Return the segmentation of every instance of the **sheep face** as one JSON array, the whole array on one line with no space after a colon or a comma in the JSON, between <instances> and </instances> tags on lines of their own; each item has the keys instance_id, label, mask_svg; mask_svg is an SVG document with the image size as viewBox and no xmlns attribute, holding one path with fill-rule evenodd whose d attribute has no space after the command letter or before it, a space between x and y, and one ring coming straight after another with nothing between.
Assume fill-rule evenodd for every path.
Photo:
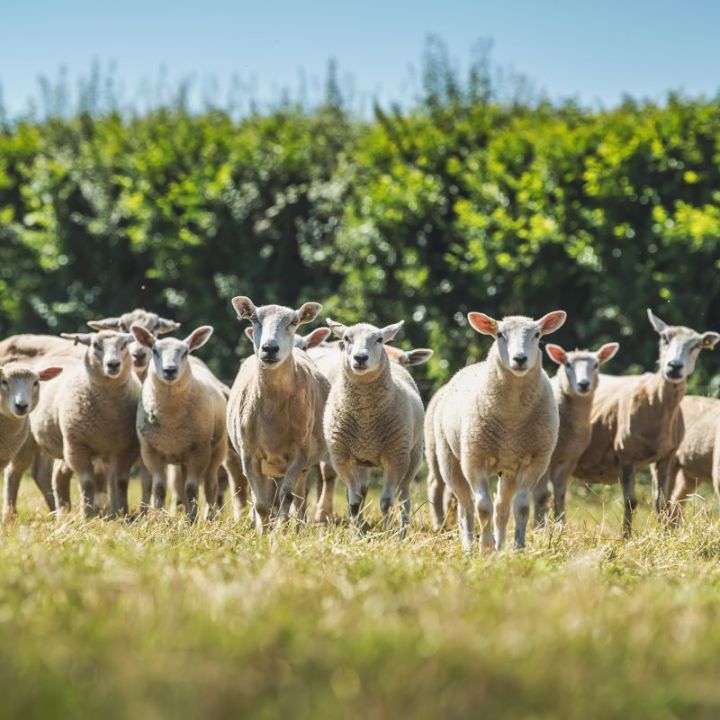
<instances>
[{"instance_id":1,"label":"sheep face","mask_svg":"<svg viewBox=\"0 0 720 720\"><path fill-rule=\"evenodd\" d=\"M25 417L36 407L39 397L39 385L41 381L50 380L62 372L62 368L53 366L47 367L37 372L23 365L12 363L0 369L0 414L20 418Z\"/></svg>"},{"instance_id":2,"label":"sheep face","mask_svg":"<svg viewBox=\"0 0 720 720\"><path fill-rule=\"evenodd\" d=\"M202 326L193 331L186 339L180 340L176 338L156 339L154 335L139 324L131 325L131 330L137 344L149 352L152 357L154 374L163 383L171 385L177 382L187 374L189 366L188 358L190 353L203 346L211 337L214 329L210 326Z\"/></svg>"},{"instance_id":3,"label":"sheep face","mask_svg":"<svg viewBox=\"0 0 720 720\"><path fill-rule=\"evenodd\" d=\"M309 302L304 304L297 310L279 305L269 305L256 307L248 297L240 296L232 299L232 303L240 320L249 320L252 324L252 337L255 353L262 367L268 369L280 367L292 354L295 344L295 334L298 327L315 319L322 308L321 304Z\"/></svg>"},{"instance_id":4,"label":"sheep face","mask_svg":"<svg viewBox=\"0 0 720 720\"><path fill-rule=\"evenodd\" d=\"M568 352L558 345L547 344L546 349L548 356L562 368L572 393L579 396L588 396L593 393L597 386L599 377L599 369L600 365L610 360L618 351L619 343L608 343L595 352L583 350Z\"/></svg>"},{"instance_id":5,"label":"sheep face","mask_svg":"<svg viewBox=\"0 0 720 720\"><path fill-rule=\"evenodd\" d=\"M357 375L363 375L377 371L386 362L387 354L385 350L385 344L391 341L403 325L403 321L380 328L368 324L362 323L347 327L329 320L328 323L334 334L341 339L340 346L346 366L351 372Z\"/></svg>"},{"instance_id":6,"label":"sheep face","mask_svg":"<svg viewBox=\"0 0 720 720\"><path fill-rule=\"evenodd\" d=\"M88 322L88 325L96 331L107 330L113 330L128 333L132 331L130 329L133 324L142 326L147 330L155 335L159 335L173 332L179 328L180 324L174 321L161 317L155 313L147 311L143 309L136 309L117 317L110 317L99 320Z\"/></svg>"},{"instance_id":7,"label":"sheep face","mask_svg":"<svg viewBox=\"0 0 720 720\"><path fill-rule=\"evenodd\" d=\"M133 340L133 334L103 330L95 333L86 333L60 334L63 338L89 346L86 357L91 367L99 373L112 380L123 380L130 371L132 363L129 351L129 347Z\"/></svg>"},{"instance_id":8,"label":"sheep face","mask_svg":"<svg viewBox=\"0 0 720 720\"><path fill-rule=\"evenodd\" d=\"M469 313L468 318L471 326L478 332L495 337L497 351L501 364L515 376L522 377L541 362L541 355L539 347L540 338L559 329L565 321L567 314L563 311L554 311L537 320L522 316L510 316L498 321L482 313L474 312Z\"/></svg>"},{"instance_id":9,"label":"sheep face","mask_svg":"<svg viewBox=\"0 0 720 720\"><path fill-rule=\"evenodd\" d=\"M659 366L666 381L673 383L684 382L693 371L699 352L704 349L713 349L720 339L720 334L712 332L699 333L689 327L668 325L648 309L648 316L651 324L660 337L659 352Z\"/></svg>"}]
</instances>

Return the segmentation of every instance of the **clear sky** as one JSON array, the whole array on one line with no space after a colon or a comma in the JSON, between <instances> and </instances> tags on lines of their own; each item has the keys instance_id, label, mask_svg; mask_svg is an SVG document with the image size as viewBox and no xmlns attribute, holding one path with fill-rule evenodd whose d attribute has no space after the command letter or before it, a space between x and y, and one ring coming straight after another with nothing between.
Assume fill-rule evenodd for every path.
<instances>
[{"instance_id":1,"label":"clear sky","mask_svg":"<svg viewBox=\"0 0 720 720\"><path fill-rule=\"evenodd\" d=\"M573 96L586 103L614 104L625 94L661 99L669 89L713 95L720 89L720 0L355 0L270 0L260 1L182 0L0 0L0 81L6 106L13 114L25 108L29 97L36 96L40 74L54 78L63 65L71 82L88 73L93 60L114 65L126 100L136 99L145 80L145 98L164 67L171 82L192 76L196 85L208 88L213 77L224 91L233 75L240 77L260 100L277 97L283 87L297 90L304 70L310 95L325 76L328 59L336 58L342 79L353 81L356 104L368 105L370 99L409 101L412 95L411 68L418 70L427 34L441 36L460 65L466 63L477 40L492 38L495 63L528 76L538 88L554 98Z\"/></svg>"}]
</instances>

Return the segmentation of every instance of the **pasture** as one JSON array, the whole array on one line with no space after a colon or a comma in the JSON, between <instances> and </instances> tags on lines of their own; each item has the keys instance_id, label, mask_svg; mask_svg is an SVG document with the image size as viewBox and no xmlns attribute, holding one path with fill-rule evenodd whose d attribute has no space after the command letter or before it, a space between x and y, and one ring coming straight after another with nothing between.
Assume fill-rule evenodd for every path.
<instances>
[{"instance_id":1,"label":"pasture","mask_svg":"<svg viewBox=\"0 0 720 720\"><path fill-rule=\"evenodd\" d=\"M423 483L413 484L413 520L405 542L377 527L362 538L342 522L328 528L290 526L258 539L248 521L235 526L227 508L218 522L189 525L183 517L156 517L133 522L71 519L59 523L48 516L29 477L21 488L19 521L2 529L0 548L0 688L3 717L197 718L201 717L380 718L408 717L641 718L717 717L720 710L717 664L720 653L720 539L713 498L694 504L680 530L658 529L643 483L634 538L620 541L621 500L617 487L588 490L573 485L568 501L569 527L530 532L527 550L486 556L462 553L456 531L432 534ZM338 487L335 510L340 519L348 516L344 495ZM373 489L369 519L379 521L377 488ZM137 481L132 481L133 507L137 502Z\"/></svg>"}]
</instances>

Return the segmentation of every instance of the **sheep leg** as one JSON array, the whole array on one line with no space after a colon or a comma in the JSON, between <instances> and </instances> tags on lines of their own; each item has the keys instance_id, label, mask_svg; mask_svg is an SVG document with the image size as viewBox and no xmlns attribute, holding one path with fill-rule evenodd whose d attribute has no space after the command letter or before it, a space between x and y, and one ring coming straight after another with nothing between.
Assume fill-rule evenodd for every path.
<instances>
[{"instance_id":1,"label":"sheep leg","mask_svg":"<svg viewBox=\"0 0 720 720\"><path fill-rule=\"evenodd\" d=\"M516 477L506 473L498 480L498 488L497 495L494 506L494 521L496 549L501 550L505 542L507 525L509 518L511 503L515 495L517 484Z\"/></svg>"},{"instance_id":2,"label":"sheep leg","mask_svg":"<svg viewBox=\"0 0 720 720\"><path fill-rule=\"evenodd\" d=\"M130 471L135 458L120 457L115 459L115 473L117 488L117 499L118 497L117 511L121 516L129 516L129 507L128 492Z\"/></svg>"},{"instance_id":3,"label":"sheep leg","mask_svg":"<svg viewBox=\"0 0 720 720\"><path fill-rule=\"evenodd\" d=\"M56 511L58 515L69 513L71 508L70 489L70 482L72 475L72 470L63 460L55 460L52 472L52 484Z\"/></svg>"},{"instance_id":4,"label":"sheep leg","mask_svg":"<svg viewBox=\"0 0 720 720\"><path fill-rule=\"evenodd\" d=\"M427 452L427 459L428 470L427 481L427 491L431 514L432 528L434 532L439 532L446 522L444 502L444 495L446 486L440 472L436 454Z\"/></svg>"},{"instance_id":5,"label":"sheep leg","mask_svg":"<svg viewBox=\"0 0 720 720\"><path fill-rule=\"evenodd\" d=\"M699 483L699 478L686 474L681 468L676 474L674 489L670 503L670 519L676 526L682 518L686 502L690 495L696 493Z\"/></svg>"},{"instance_id":6,"label":"sheep leg","mask_svg":"<svg viewBox=\"0 0 720 720\"><path fill-rule=\"evenodd\" d=\"M329 459L321 461L319 467L320 479L322 489L318 501L315 516L315 522L320 523L326 523L331 520L333 512L333 498L337 474Z\"/></svg>"},{"instance_id":7,"label":"sheep leg","mask_svg":"<svg viewBox=\"0 0 720 720\"><path fill-rule=\"evenodd\" d=\"M107 510L109 502L108 487L108 470L102 461L94 461L93 466L94 502L95 515Z\"/></svg>"},{"instance_id":8,"label":"sheep leg","mask_svg":"<svg viewBox=\"0 0 720 720\"><path fill-rule=\"evenodd\" d=\"M637 506L637 501L635 489L635 474L633 466L623 466L621 470L621 483L623 495L624 506L623 529L623 538L629 539L632 533L632 526L633 514Z\"/></svg>"},{"instance_id":9,"label":"sheep leg","mask_svg":"<svg viewBox=\"0 0 720 720\"><path fill-rule=\"evenodd\" d=\"M165 506L167 487L165 462L160 455L147 445L141 445L142 460L143 464L152 477L151 503L153 508L157 510L164 510Z\"/></svg>"},{"instance_id":10,"label":"sheep leg","mask_svg":"<svg viewBox=\"0 0 720 720\"><path fill-rule=\"evenodd\" d=\"M118 478L117 458L112 458L107 468L107 478L109 489L109 515L113 518L117 517L120 505Z\"/></svg>"},{"instance_id":11,"label":"sheep leg","mask_svg":"<svg viewBox=\"0 0 720 720\"><path fill-rule=\"evenodd\" d=\"M225 466L221 464L217 471L216 478L217 491L216 494L216 503L219 509L222 509L224 505L224 496L229 484L229 472Z\"/></svg>"},{"instance_id":12,"label":"sheep leg","mask_svg":"<svg viewBox=\"0 0 720 720\"><path fill-rule=\"evenodd\" d=\"M672 493L671 485L675 475L674 469L675 461L675 456L671 455L670 457L664 458L653 465L651 468L652 490L657 518L661 518L666 515L668 503Z\"/></svg>"},{"instance_id":13,"label":"sheep leg","mask_svg":"<svg viewBox=\"0 0 720 720\"><path fill-rule=\"evenodd\" d=\"M11 460L5 469L5 476L2 517L4 522L10 520L17 515L16 502L20 484L23 475L27 469L33 463L33 459L41 454L30 436ZM45 489L41 486L35 474L33 476L48 503L48 496L47 492L49 489L49 508L54 511L54 501L51 486L49 479L45 479ZM48 460L48 455L42 454L43 459ZM44 462L45 469L48 469L48 462Z\"/></svg>"},{"instance_id":14,"label":"sheep leg","mask_svg":"<svg viewBox=\"0 0 720 720\"><path fill-rule=\"evenodd\" d=\"M535 515L534 520L535 529L543 527L547 524L547 517L549 508L550 494L550 480L549 475L547 472L540 480L535 487L533 493Z\"/></svg>"},{"instance_id":15,"label":"sheep leg","mask_svg":"<svg viewBox=\"0 0 720 720\"><path fill-rule=\"evenodd\" d=\"M262 536L268 528L270 509L265 479L262 474L260 460L251 456L248 452L243 452L242 457L242 464L244 473L252 490L254 498L253 510L256 533Z\"/></svg>"},{"instance_id":16,"label":"sheep leg","mask_svg":"<svg viewBox=\"0 0 720 720\"><path fill-rule=\"evenodd\" d=\"M248 497L248 482L243 472L238 456L231 450L229 450L227 461L227 466L229 473L229 483L234 521L237 523L241 520L243 508L247 505Z\"/></svg>"},{"instance_id":17,"label":"sheep leg","mask_svg":"<svg viewBox=\"0 0 720 720\"><path fill-rule=\"evenodd\" d=\"M219 506L218 501L219 492L218 481L219 472L222 466L222 462L227 452L227 445L222 441L215 449L211 457L209 466L205 469L204 484L204 489L206 505L204 514L205 520L213 520L217 515Z\"/></svg>"},{"instance_id":18,"label":"sheep leg","mask_svg":"<svg viewBox=\"0 0 720 720\"><path fill-rule=\"evenodd\" d=\"M139 473L141 485L141 498L138 509L140 517L141 516L145 515L150 506L153 480L152 475L142 461L139 462Z\"/></svg>"},{"instance_id":19,"label":"sheep leg","mask_svg":"<svg viewBox=\"0 0 720 720\"><path fill-rule=\"evenodd\" d=\"M173 514L178 515L184 513L187 503L184 478L186 477L186 466L181 464L175 464L167 466L168 484L172 491L175 505Z\"/></svg>"},{"instance_id":20,"label":"sheep leg","mask_svg":"<svg viewBox=\"0 0 720 720\"><path fill-rule=\"evenodd\" d=\"M66 449L66 463L77 476L82 498L84 516L87 518L93 517L96 513L95 500L95 492L96 488L94 470L92 459L90 452L86 447L71 447Z\"/></svg>"},{"instance_id":21,"label":"sheep leg","mask_svg":"<svg viewBox=\"0 0 720 720\"><path fill-rule=\"evenodd\" d=\"M551 480L553 489L553 501L554 519L564 525L565 523L565 504L567 489L567 482L570 475L568 466L561 466L554 471L551 476Z\"/></svg>"},{"instance_id":22,"label":"sheep leg","mask_svg":"<svg viewBox=\"0 0 720 720\"><path fill-rule=\"evenodd\" d=\"M338 475L347 487L348 509L351 521L359 528L361 528L361 511L364 500L363 489L363 481L364 475L361 468L358 468L352 461L333 458L333 465Z\"/></svg>"},{"instance_id":23,"label":"sheep leg","mask_svg":"<svg viewBox=\"0 0 720 720\"><path fill-rule=\"evenodd\" d=\"M308 468L301 473L301 475L296 484L296 489L293 500L293 504L298 522L298 524L304 524L306 521L308 488L308 478L310 469Z\"/></svg>"},{"instance_id":24,"label":"sheep leg","mask_svg":"<svg viewBox=\"0 0 720 720\"><path fill-rule=\"evenodd\" d=\"M445 521L445 525L449 526L457 520L457 509L458 505L456 496L446 483L444 490L442 499L443 505L443 509Z\"/></svg>"},{"instance_id":25,"label":"sheep leg","mask_svg":"<svg viewBox=\"0 0 720 720\"><path fill-rule=\"evenodd\" d=\"M458 526L462 548L466 552L471 552L473 547L475 527L475 510L470 485L466 480L458 460L454 457L445 443L439 443L436 449L439 469L443 480L452 491L457 499L458 507Z\"/></svg>"},{"instance_id":26,"label":"sheep leg","mask_svg":"<svg viewBox=\"0 0 720 720\"><path fill-rule=\"evenodd\" d=\"M529 517L530 507L530 491L526 484L521 481L515 495L513 502L513 511L515 523L515 549L522 549L525 547L526 537L526 530Z\"/></svg>"},{"instance_id":27,"label":"sheep leg","mask_svg":"<svg viewBox=\"0 0 720 720\"><path fill-rule=\"evenodd\" d=\"M51 513L55 511L55 498L53 493L52 478L53 461L51 457L37 447L34 441L30 442L30 438L20 449L20 453L13 458L11 465L19 464L17 471L22 476L30 464L32 464L31 474Z\"/></svg>"},{"instance_id":28,"label":"sheep leg","mask_svg":"<svg viewBox=\"0 0 720 720\"><path fill-rule=\"evenodd\" d=\"M298 498L302 495L301 478L307 474L308 460L306 453L299 452L288 466L279 488L279 496L280 506L278 519L281 523L288 519L291 505L294 499Z\"/></svg>"}]
</instances>

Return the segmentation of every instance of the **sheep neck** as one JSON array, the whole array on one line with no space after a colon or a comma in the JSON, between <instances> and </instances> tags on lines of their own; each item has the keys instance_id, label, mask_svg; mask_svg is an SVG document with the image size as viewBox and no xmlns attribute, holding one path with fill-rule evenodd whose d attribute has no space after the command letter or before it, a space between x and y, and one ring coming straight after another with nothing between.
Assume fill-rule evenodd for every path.
<instances>
[{"instance_id":1,"label":"sheep neck","mask_svg":"<svg viewBox=\"0 0 720 720\"><path fill-rule=\"evenodd\" d=\"M161 380L154 369L151 374L152 378L154 391L158 394L172 397L182 395L186 392L193 378L192 370L188 364L185 370L179 378L174 383L166 383Z\"/></svg>"},{"instance_id":2,"label":"sheep neck","mask_svg":"<svg viewBox=\"0 0 720 720\"><path fill-rule=\"evenodd\" d=\"M91 360L87 352L84 358L84 367L90 383L103 388L103 392L120 395L124 393L129 380L132 374L132 370L128 367L124 368L118 376L113 378L109 378L103 373L102 369L97 367Z\"/></svg>"},{"instance_id":3,"label":"sheep neck","mask_svg":"<svg viewBox=\"0 0 720 720\"><path fill-rule=\"evenodd\" d=\"M648 394L651 405L657 404L661 406L666 410L671 412L678 408L685 394L687 386L686 380L677 383L673 383L666 380L661 370L659 370L653 374L648 386L649 393Z\"/></svg>"},{"instance_id":4,"label":"sheep neck","mask_svg":"<svg viewBox=\"0 0 720 720\"><path fill-rule=\"evenodd\" d=\"M571 384L564 369L559 367L557 375L558 388L559 392L556 392L556 398L561 418L571 421L572 424L583 422L589 423L590 414L594 395L594 389L586 395L579 395L573 391Z\"/></svg>"},{"instance_id":5,"label":"sheep neck","mask_svg":"<svg viewBox=\"0 0 720 720\"><path fill-rule=\"evenodd\" d=\"M386 389L391 385L392 377L389 358L383 351L380 364L376 370L360 375L354 373L343 357L342 366L343 370L342 374L344 384L349 388L357 388L362 387L366 391L369 387L381 389Z\"/></svg>"},{"instance_id":6,"label":"sheep neck","mask_svg":"<svg viewBox=\"0 0 720 720\"><path fill-rule=\"evenodd\" d=\"M294 356L291 354L286 361L282 362L278 367L268 368L262 365L259 358L257 362L258 372L258 386L261 394L266 392L290 394L295 384L294 380L296 372L296 362Z\"/></svg>"}]
</instances>

